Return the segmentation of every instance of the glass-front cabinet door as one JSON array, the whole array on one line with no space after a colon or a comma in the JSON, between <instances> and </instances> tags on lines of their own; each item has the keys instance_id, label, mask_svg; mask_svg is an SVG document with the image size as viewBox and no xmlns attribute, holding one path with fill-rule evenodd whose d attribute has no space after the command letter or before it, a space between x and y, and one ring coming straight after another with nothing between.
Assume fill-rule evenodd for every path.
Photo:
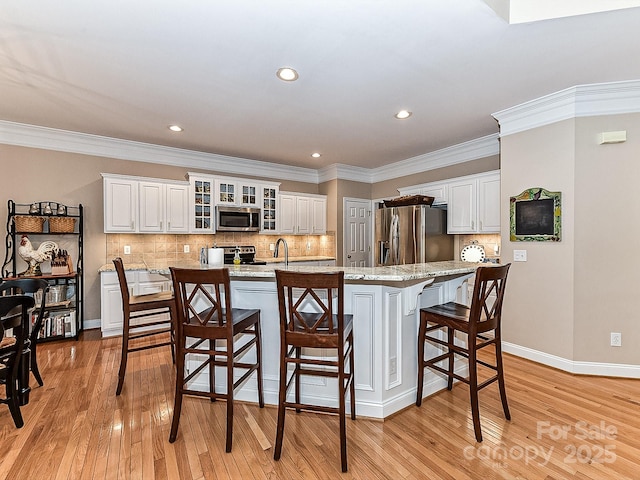
<instances>
[{"instance_id":1,"label":"glass-front cabinet door","mask_svg":"<svg viewBox=\"0 0 640 480\"><path fill-rule=\"evenodd\" d=\"M277 232L277 210L278 186L262 186L262 232Z\"/></svg>"},{"instance_id":2,"label":"glass-front cabinet door","mask_svg":"<svg viewBox=\"0 0 640 480\"><path fill-rule=\"evenodd\" d=\"M244 206L258 206L258 199L259 187L254 185L244 184L240 186L242 194L241 197L241 204Z\"/></svg>"},{"instance_id":3,"label":"glass-front cabinet door","mask_svg":"<svg viewBox=\"0 0 640 480\"><path fill-rule=\"evenodd\" d=\"M223 180L216 180L216 205L237 205L237 183Z\"/></svg>"},{"instance_id":4,"label":"glass-front cabinet door","mask_svg":"<svg viewBox=\"0 0 640 480\"><path fill-rule=\"evenodd\" d=\"M189 178L191 186L190 231L197 233L211 233L215 232L213 196L213 179L208 177L199 177L190 175Z\"/></svg>"}]
</instances>

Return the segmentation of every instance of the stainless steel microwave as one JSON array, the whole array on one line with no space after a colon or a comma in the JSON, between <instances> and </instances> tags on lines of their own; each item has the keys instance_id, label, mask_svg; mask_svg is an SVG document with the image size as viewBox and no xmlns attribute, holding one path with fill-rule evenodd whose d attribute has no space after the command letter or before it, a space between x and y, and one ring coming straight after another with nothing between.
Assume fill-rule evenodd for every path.
<instances>
[{"instance_id":1,"label":"stainless steel microwave","mask_svg":"<svg viewBox=\"0 0 640 480\"><path fill-rule=\"evenodd\" d=\"M216 231L255 232L260 231L260 208L242 207L218 206L216 209Z\"/></svg>"}]
</instances>

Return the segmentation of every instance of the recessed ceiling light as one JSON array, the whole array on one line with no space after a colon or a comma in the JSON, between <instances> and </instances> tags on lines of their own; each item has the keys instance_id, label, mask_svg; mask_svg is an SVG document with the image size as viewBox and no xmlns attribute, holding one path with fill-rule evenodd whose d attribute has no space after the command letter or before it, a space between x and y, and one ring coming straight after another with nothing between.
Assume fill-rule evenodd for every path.
<instances>
[{"instance_id":1,"label":"recessed ceiling light","mask_svg":"<svg viewBox=\"0 0 640 480\"><path fill-rule=\"evenodd\" d=\"M311 157L316 158L320 158L321 156L321 154L317 152L311 154Z\"/></svg>"},{"instance_id":2,"label":"recessed ceiling light","mask_svg":"<svg viewBox=\"0 0 640 480\"><path fill-rule=\"evenodd\" d=\"M276 74L278 78L282 79L281 80L290 82L298 79L298 75L297 71L292 68L288 67L283 67L279 69L278 69Z\"/></svg>"},{"instance_id":3,"label":"recessed ceiling light","mask_svg":"<svg viewBox=\"0 0 640 480\"><path fill-rule=\"evenodd\" d=\"M395 118L400 119L404 119L409 118L412 114L412 112L406 110L402 110L395 114Z\"/></svg>"},{"instance_id":4,"label":"recessed ceiling light","mask_svg":"<svg viewBox=\"0 0 640 480\"><path fill-rule=\"evenodd\" d=\"M174 132L182 132L183 130L183 128L177 125L171 125L167 127Z\"/></svg>"}]
</instances>

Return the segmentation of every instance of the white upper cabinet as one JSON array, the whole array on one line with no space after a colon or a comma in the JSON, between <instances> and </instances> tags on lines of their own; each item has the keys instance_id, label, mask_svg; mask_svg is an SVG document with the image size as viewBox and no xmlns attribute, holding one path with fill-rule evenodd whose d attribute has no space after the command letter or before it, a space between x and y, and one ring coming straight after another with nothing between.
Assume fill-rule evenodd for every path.
<instances>
[{"instance_id":1,"label":"white upper cabinet","mask_svg":"<svg viewBox=\"0 0 640 480\"><path fill-rule=\"evenodd\" d=\"M447 212L447 223L448 233L462 233L475 232L477 221L477 182L474 180L463 180L465 181L454 182L449 185L449 198Z\"/></svg>"},{"instance_id":2,"label":"white upper cabinet","mask_svg":"<svg viewBox=\"0 0 640 480\"><path fill-rule=\"evenodd\" d=\"M297 196L296 201L296 231L293 233L300 234L311 234L311 198L304 196Z\"/></svg>"},{"instance_id":3,"label":"white upper cabinet","mask_svg":"<svg viewBox=\"0 0 640 480\"><path fill-rule=\"evenodd\" d=\"M454 182L449 183L447 218L448 233L453 234L482 233L500 233L500 175L498 171L464 177Z\"/></svg>"},{"instance_id":4,"label":"white upper cabinet","mask_svg":"<svg viewBox=\"0 0 640 480\"><path fill-rule=\"evenodd\" d=\"M279 196L279 232L285 234L292 234L296 233L297 222L296 215L296 195L281 193Z\"/></svg>"},{"instance_id":5,"label":"white upper cabinet","mask_svg":"<svg viewBox=\"0 0 640 480\"><path fill-rule=\"evenodd\" d=\"M164 220L164 210L165 202L164 195L165 193L164 184L152 182L145 182L141 181L139 184L139 225L138 230L141 232L163 232L165 227Z\"/></svg>"},{"instance_id":6,"label":"white upper cabinet","mask_svg":"<svg viewBox=\"0 0 640 480\"><path fill-rule=\"evenodd\" d=\"M261 193L261 184L255 181L237 178L225 177L220 177L215 179L215 205L252 207L260 207Z\"/></svg>"},{"instance_id":7,"label":"white upper cabinet","mask_svg":"<svg viewBox=\"0 0 640 480\"><path fill-rule=\"evenodd\" d=\"M279 196L279 232L285 234L322 234L326 233L326 196L322 195L301 195L289 193L281 193Z\"/></svg>"},{"instance_id":8,"label":"white upper cabinet","mask_svg":"<svg viewBox=\"0 0 640 480\"><path fill-rule=\"evenodd\" d=\"M214 208L214 179L212 176L200 175L189 173L188 176L190 183L190 190L188 206L189 210L189 231L192 233L215 233Z\"/></svg>"},{"instance_id":9,"label":"white upper cabinet","mask_svg":"<svg viewBox=\"0 0 640 480\"><path fill-rule=\"evenodd\" d=\"M176 182L103 174L104 198L104 233L157 233L174 232L186 233L188 229L188 205L189 185L185 182Z\"/></svg>"},{"instance_id":10,"label":"white upper cabinet","mask_svg":"<svg viewBox=\"0 0 640 480\"><path fill-rule=\"evenodd\" d=\"M489 175L478 179L478 210L479 232L484 233L499 233L501 224L500 211L500 175L499 174Z\"/></svg>"},{"instance_id":11,"label":"white upper cabinet","mask_svg":"<svg viewBox=\"0 0 640 480\"><path fill-rule=\"evenodd\" d=\"M278 219L279 183L261 183L246 179L226 177L216 177L204 174L188 173L189 182L137 177L113 174L103 174L104 196L104 233L215 233L215 205L228 205L258 208L261 213L261 232L276 233L278 229Z\"/></svg>"},{"instance_id":12,"label":"white upper cabinet","mask_svg":"<svg viewBox=\"0 0 640 480\"><path fill-rule=\"evenodd\" d=\"M420 189L420 194L432 197L434 197L433 205L442 205L448 203L449 185L446 183L433 183Z\"/></svg>"},{"instance_id":13,"label":"white upper cabinet","mask_svg":"<svg viewBox=\"0 0 640 480\"><path fill-rule=\"evenodd\" d=\"M165 184L166 213L165 211L166 224L165 231L171 233L187 233L189 230L189 208L190 186L185 184Z\"/></svg>"},{"instance_id":14,"label":"white upper cabinet","mask_svg":"<svg viewBox=\"0 0 640 480\"><path fill-rule=\"evenodd\" d=\"M434 197L433 205L447 205L447 230L451 234L486 233L500 233L500 170L449 179L447 180L406 187L397 189L400 195L423 195Z\"/></svg>"},{"instance_id":15,"label":"white upper cabinet","mask_svg":"<svg viewBox=\"0 0 640 480\"><path fill-rule=\"evenodd\" d=\"M434 182L432 183L415 186L401 188L397 189L401 196L414 195L423 195L433 197L434 199L433 205L443 205L448 204L449 182Z\"/></svg>"},{"instance_id":16,"label":"white upper cabinet","mask_svg":"<svg viewBox=\"0 0 640 480\"><path fill-rule=\"evenodd\" d=\"M138 182L138 181L117 176L113 177L103 176L104 225L104 231L117 233L122 232L135 232L137 227Z\"/></svg>"},{"instance_id":17,"label":"white upper cabinet","mask_svg":"<svg viewBox=\"0 0 640 480\"><path fill-rule=\"evenodd\" d=\"M311 207L310 205L312 219L311 224L311 234L326 234L327 212L327 199L323 196L322 198L312 197L311 200Z\"/></svg>"},{"instance_id":18,"label":"white upper cabinet","mask_svg":"<svg viewBox=\"0 0 640 480\"><path fill-rule=\"evenodd\" d=\"M239 200L241 206L245 206L256 207L260 205L260 187L258 184L240 183L239 186Z\"/></svg>"},{"instance_id":19,"label":"white upper cabinet","mask_svg":"<svg viewBox=\"0 0 640 480\"><path fill-rule=\"evenodd\" d=\"M268 233L274 233L278 231L278 225L280 220L278 217L278 199L279 185L264 185L260 187L262 198L262 222L261 231Z\"/></svg>"},{"instance_id":20,"label":"white upper cabinet","mask_svg":"<svg viewBox=\"0 0 640 480\"><path fill-rule=\"evenodd\" d=\"M224 179L215 179L215 205L239 205L238 194L238 185L235 181Z\"/></svg>"}]
</instances>

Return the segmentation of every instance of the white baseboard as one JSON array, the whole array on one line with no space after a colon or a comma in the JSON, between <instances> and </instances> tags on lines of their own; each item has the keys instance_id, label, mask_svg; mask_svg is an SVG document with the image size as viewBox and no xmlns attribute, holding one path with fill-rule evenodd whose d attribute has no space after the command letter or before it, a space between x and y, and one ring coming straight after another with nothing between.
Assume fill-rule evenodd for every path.
<instances>
[{"instance_id":1,"label":"white baseboard","mask_svg":"<svg viewBox=\"0 0 640 480\"><path fill-rule=\"evenodd\" d=\"M575 361L571 360L507 342L503 342L502 345L503 352L515 355L520 357L574 374L634 378L640 378L640 365L619 364Z\"/></svg>"},{"instance_id":2,"label":"white baseboard","mask_svg":"<svg viewBox=\"0 0 640 480\"><path fill-rule=\"evenodd\" d=\"M83 330L100 328L101 326L101 320L99 319L95 319L91 320L84 320L83 323Z\"/></svg>"}]
</instances>

